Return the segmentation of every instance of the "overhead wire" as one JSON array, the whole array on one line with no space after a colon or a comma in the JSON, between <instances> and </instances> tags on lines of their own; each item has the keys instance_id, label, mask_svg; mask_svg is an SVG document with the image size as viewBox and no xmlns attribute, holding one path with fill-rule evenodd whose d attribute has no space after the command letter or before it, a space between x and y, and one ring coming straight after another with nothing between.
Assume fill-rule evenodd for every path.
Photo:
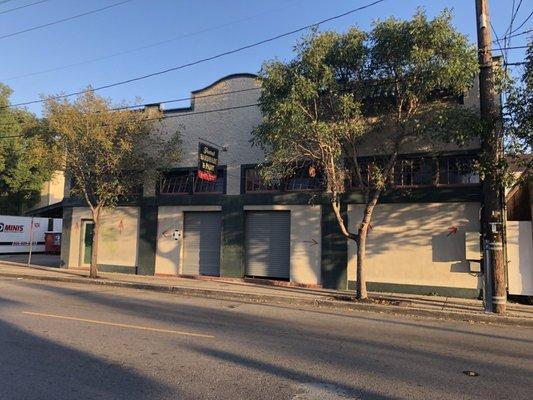
<instances>
[{"instance_id":1,"label":"overhead wire","mask_svg":"<svg viewBox=\"0 0 533 400\"><path fill-rule=\"evenodd\" d=\"M533 15L533 10L520 25L514 30L509 33L511 34L517 31L523 27L529 20Z\"/></svg>"},{"instance_id":2,"label":"overhead wire","mask_svg":"<svg viewBox=\"0 0 533 400\"><path fill-rule=\"evenodd\" d=\"M268 13L280 10L280 8L270 9L263 12L235 20L222 24L192 32L168 38L164 40L154 42L144 45L128 49L118 52L73 63L38 71L22 74L0 79L0 81L7 81L54 72L88 64L140 51L159 46L179 40L196 36L208 32L216 30L253 19ZM289 3L292 5L298 0L295 0ZM44 2L49 0L40 0Z\"/></svg>"},{"instance_id":3,"label":"overhead wire","mask_svg":"<svg viewBox=\"0 0 533 400\"><path fill-rule=\"evenodd\" d=\"M35 2L20 6L5 10L1 11L0 10L0 15L6 14L12 12L29 7L43 3L50 1L51 0L40 0Z\"/></svg>"},{"instance_id":4,"label":"overhead wire","mask_svg":"<svg viewBox=\"0 0 533 400\"><path fill-rule=\"evenodd\" d=\"M229 111L246 108L255 107L259 106L261 103L257 102L243 105L220 108L207 110L185 112L180 110L176 110L176 114L170 115L165 115L162 117L147 118L145 121L161 121L169 119L178 118L194 115L201 115L208 114L216 112L220 112ZM15 135L5 136L0 136L0 139L3 139L19 137L23 137L26 135L20 134Z\"/></svg>"},{"instance_id":5,"label":"overhead wire","mask_svg":"<svg viewBox=\"0 0 533 400\"><path fill-rule=\"evenodd\" d=\"M375 0L375 1L348 11L284 33L262 40L230 50L173 67L124 80L79 91L60 95L52 97L51 99L60 99L80 95L90 91L94 92L130 83L165 74L224 57L233 54L277 40L281 38L295 34L334 20L347 16L354 13L371 7L377 4L384 2L386 0ZM16 107L33 104L42 103L46 100L41 99L39 100L27 101L3 107Z\"/></svg>"},{"instance_id":6,"label":"overhead wire","mask_svg":"<svg viewBox=\"0 0 533 400\"><path fill-rule=\"evenodd\" d=\"M35 26L18 31L14 32L8 34L0 35L0 40L15 36L32 31L55 25L68 21L99 12L133 1L134 0L123 0L123 1L116 3L103 7L95 9L79 14L57 20L47 23L41 25Z\"/></svg>"}]
</instances>

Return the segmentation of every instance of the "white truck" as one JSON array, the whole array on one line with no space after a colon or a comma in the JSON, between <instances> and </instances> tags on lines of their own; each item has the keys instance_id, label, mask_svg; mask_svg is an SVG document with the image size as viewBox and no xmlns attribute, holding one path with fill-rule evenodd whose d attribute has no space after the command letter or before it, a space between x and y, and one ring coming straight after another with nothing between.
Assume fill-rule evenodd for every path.
<instances>
[{"instance_id":1,"label":"white truck","mask_svg":"<svg viewBox=\"0 0 533 400\"><path fill-rule=\"evenodd\" d=\"M4 216L0 215L0 254L13 253L26 253L30 251L30 242L32 243L31 248L31 252L45 252L45 232L62 232L62 219L38 218L11 216ZM33 220L33 229L30 228Z\"/></svg>"}]
</instances>

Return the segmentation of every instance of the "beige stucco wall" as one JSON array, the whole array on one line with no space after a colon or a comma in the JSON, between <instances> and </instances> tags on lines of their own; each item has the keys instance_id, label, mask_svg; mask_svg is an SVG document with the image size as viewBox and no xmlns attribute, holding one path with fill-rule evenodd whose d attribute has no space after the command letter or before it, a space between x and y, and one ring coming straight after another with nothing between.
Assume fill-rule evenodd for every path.
<instances>
[{"instance_id":1,"label":"beige stucco wall","mask_svg":"<svg viewBox=\"0 0 533 400\"><path fill-rule=\"evenodd\" d=\"M367 240L367 258L366 277L368 282L455 287L477 289L481 287L481 280L469 273L469 266L466 262L465 232L480 232L479 215L480 203L402 203L400 204L377 204L372 220L372 227ZM348 248L348 279L353 282L356 278L356 245L350 240ZM348 205L348 217L350 229L355 229L363 214L364 205ZM457 233L449 235L449 228L453 226L458 228Z\"/></svg>"},{"instance_id":2,"label":"beige stucco wall","mask_svg":"<svg viewBox=\"0 0 533 400\"><path fill-rule=\"evenodd\" d=\"M290 250L290 281L295 283L308 284L321 284L321 278L321 207L317 205L249 205L244 207L245 210L269 210L290 211L291 216L290 221L291 228L290 237L291 241Z\"/></svg>"},{"instance_id":3,"label":"beige stucco wall","mask_svg":"<svg viewBox=\"0 0 533 400\"><path fill-rule=\"evenodd\" d=\"M507 221L506 225L507 239L508 277L509 293L515 295L533 296L533 242L532 221Z\"/></svg>"},{"instance_id":4,"label":"beige stucco wall","mask_svg":"<svg viewBox=\"0 0 533 400\"><path fill-rule=\"evenodd\" d=\"M261 122L261 114L257 106L210 113L190 114L198 112L256 104L259 98L260 90L252 90L224 95L210 96L217 93L237 91L259 87L257 80L247 75L224 80L210 87L193 93L193 110L186 110L176 111L168 110L165 114L166 118L162 124L163 132L171 133L180 130L182 141L182 159L175 167L196 167L198 163L198 144L201 138L211 141L222 147L226 147L227 151L219 150L219 165L227 165L227 194L240 194L240 164L260 163L263 159L263 153L259 148L250 146L251 131Z\"/></svg>"},{"instance_id":5,"label":"beige stucco wall","mask_svg":"<svg viewBox=\"0 0 533 400\"><path fill-rule=\"evenodd\" d=\"M221 211L221 206L162 206L158 208L157 251L156 249L155 274L176 275L181 273L183 249L183 213L188 211L197 212ZM179 230L182 237L178 240L163 234L174 230Z\"/></svg>"},{"instance_id":6,"label":"beige stucco wall","mask_svg":"<svg viewBox=\"0 0 533 400\"><path fill-rule=\"evenodd\" d=\"M119 207L114 209L104 209L102 213L101 220L102 224L99 239L98 264L112 265L117 266L136 266L138 257L139 210L137 207ZM82 220L92 220L92 216L89 208L83 207L73 208L68 267L71 268L80 268L87 267L81 264L81 251L83 238L81 236Z\"/></svg>"},{"instance_id":7,"label":"beige stucco wall","mask_svg":"<svg viewBox=\"0 0 533 400\"><path fill-rule=\"evenodd\" d=\"M63 171L56 171L52 176L52 178L44 184L40 194L40 199L38 203L34 208L39 208L54 204L62 201L64 197L65 187L65 176Z\"/></svg>"}]
</instances>

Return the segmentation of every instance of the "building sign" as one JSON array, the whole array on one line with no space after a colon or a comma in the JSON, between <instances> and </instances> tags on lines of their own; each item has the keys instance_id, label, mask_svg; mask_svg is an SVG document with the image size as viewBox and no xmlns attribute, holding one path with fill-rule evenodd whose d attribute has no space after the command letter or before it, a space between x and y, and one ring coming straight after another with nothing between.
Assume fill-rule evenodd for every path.
<instances>
[{"instance_id":1,"label":"building sign","mask_svg":"<svg viewBox=\"0 0 533 400\"><path fill-rule=\"evenodd\" d=\"M198 178L209 181L213 182L217 180L217 173L216 169L218 165L218 149L199 142L198 159Z\"/></svg>"}]
</instances>

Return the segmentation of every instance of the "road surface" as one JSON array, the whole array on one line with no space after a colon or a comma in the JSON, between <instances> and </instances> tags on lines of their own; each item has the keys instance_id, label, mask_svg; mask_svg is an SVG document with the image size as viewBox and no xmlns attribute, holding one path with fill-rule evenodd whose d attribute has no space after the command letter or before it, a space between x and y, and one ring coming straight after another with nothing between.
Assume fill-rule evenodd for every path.
<instances>
[{"instance_id":1,"label":"road surface","mask_svg":"<svg viewBox=\"0 0 533 400\"><path fill-rule=\"evenodd\" d=\"M414 318L359 312L348 312L325 309L298 309L281 305L273 306L187 297L138 290L0 278L0 399L233 399L486 399L530 399L533 392L533 329ZM480 376L468 376L462 371L473 371Z\"/></svg>"}]
</instances>

